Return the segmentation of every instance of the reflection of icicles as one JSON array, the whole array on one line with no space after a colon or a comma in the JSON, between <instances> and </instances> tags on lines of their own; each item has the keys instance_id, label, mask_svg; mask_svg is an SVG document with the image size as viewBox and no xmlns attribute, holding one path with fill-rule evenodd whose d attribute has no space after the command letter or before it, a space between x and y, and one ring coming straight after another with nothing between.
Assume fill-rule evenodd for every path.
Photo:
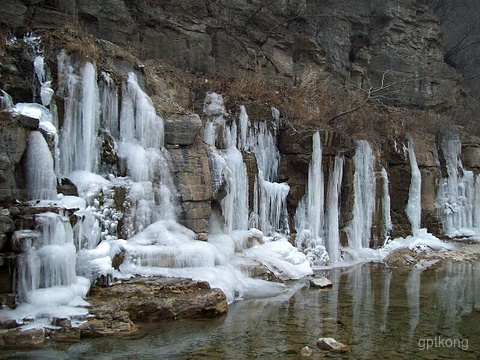
<instances>
[{"instance_id":1,"label":"reflection of icicles","mask_svg":"<svg viewBox=\"0 0 480 360\"><path fill-rule=\"evenodd\" d=\"M354 187L355 191L354 198L353 218L349 225L348 234L348 240L350 247L356 250L369 247L371 235L371 230L373 219L373 214L375 210L375 199L376 195L375 188L376 183L374 167L375 165L375 157L371 148L368 142L364 140L357 141L357 150L354 159L355 168L354 181Z\"/></svg>"},{"instance_id":2,"label":"reflection of icicles","mask_svg":"<svg viewBox=\"0 0 480 360\"><path fill-rule=\"evenodd\" d=\"M415 152L413 143L413 139L409 136L408 143L408 151L410 162L412 177L411 175L411 180L409 192L409 197L406 209L406 212L411 225L412 233L414 233L420 229L421 223L421 173L416 160Z\"/></svg>"},{"instance_id":3,"label":"reflection of icicles","mask_svg":"<svg viewBox=\"0 0 480 360\"><path fill-rule=\"evenodd\" d=\"M420 314L420 286L421 282L420 278L423 270L422 268L413 268L410 273L406 283L407 296L409 311L410 312L409 319L410 317L409 323L410 327L409 332L409 341L411 341L413 337L416 328L419 322Z\"/></svg>"},{"instance_id":4,"label":"reflection of icicles","mask_svg":"<svg viewBox=\"0 0 480 360\"><path fill-rule=\"evenodd\" d=\"M352 297L353 325L353 329L352 330L355 343L362 341L363 355L368 357L369 352L372 346L372 338L364 336L373 332L375 313L374 309L375 307L372 286L371 274L369 265L361 264L349 269L346 287Z\"/></svg>"},{"instance_id":5,"label":"reflection of icicles","mask_svg":"<svg viewBox=\"0 0 480 360\"><path fill-rule=\"evenodd\" d=\"M390 286L392 277L392 273L390 269L384 267L383 271L384 275L383 279L382 296L381 300L382 310L382 322L380 327L380 331L385 332L386 332L387 318L388 310L390 303Z\"/></svg>"},{"instance_id":6,"label":"reflection of icicles","mask_svg":"<svg viewBox=\"0 0 480 360\"><path fill-rule=\"evenodd\" d=\"M57 182L56 176L54 170L54 166L53 159L47 144L42 134L38 131L31 131L29 138L27 151L26 166L27 190L27 195L28 199L46 199L51 200L55 199L57 192L56 186Z\"/></svg>"},{"instance_id":7,"label":"reflection of icicles","mask_svg":"<svg viewBox=\"0 0 480 360\"><path fill-rule=\"evenodd\" d=\"M383 239L384 241L388 239L392 230L392 223L390 211L391 209L391 205L389 191L389 186L388 175L385 168L382 167L381 173L382 183L382 212L383 234ZM378 245L384 245L383 244Z\"/></svg>"},{"instance_id":8,"label":"reflection of icicles","mask_svg":"<svg viewBox=\"0 0 480 360\"><path fill-rule=\"evenodd\" d=\"M473 304L480 304L480 293L478 287L478 277L479 273L478 269L479 261L475 264L465 263L457 263L447 262L441 272L439 270L435 284L438 312L444 316L443 323L438 325L448 329L451 333L448 335L453 336L457 334L459 324L463 315L473 312Z\"/></svg>"},{"instance_id":9,"label":"reflection of icicles","mask_svg":"<svg viewBox=\"0 0 480 360\"><path fill-rule=\"evenodd\" d=\"M344 157L338 156L335 159L334 168L330 175L328 186L326 203L329 205L326 211L326 221L325 225L326 231L326 243L327 249L331 262L337 262L340 258L340 253L339 248L340 244L339 231L339 202L343 172Z\"/></svg>"}]
</instances>

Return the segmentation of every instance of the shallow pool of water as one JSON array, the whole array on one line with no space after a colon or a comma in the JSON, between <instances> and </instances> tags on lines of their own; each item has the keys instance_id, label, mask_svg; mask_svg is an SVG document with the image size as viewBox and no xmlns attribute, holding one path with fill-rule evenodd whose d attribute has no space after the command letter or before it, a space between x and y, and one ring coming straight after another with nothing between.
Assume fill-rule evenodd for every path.
<instances>
[{"instance_id":1,"label":"shallow pool of water","mask_svg":"<svg viewBox=\"0 0 480 360\"><path fill-rule=\"evenodd\" d=\"M221 318L196 321L176 321L145 327L145 335L139 339L131 340L113 338L86 340L79 343L50 345L38 350L9 350L0 353L0 358L11 359L232 359L252 358L265 359L300 358L300 350L307 345L314 351L311 358L366 359L374 358L389 359L439 359L480 359L480 312L474 308L480 306L480 262L469 264L444 262L433 269L402 271L388 269L382 264L360 264L354 267L333 269L323 272L335 285L329 290L317 290L309 288L307 280L291 284L288 292L276 298L239 301L230 305L228 315ZM320 337L331 337L349 346L349 352L336 354L316 348L316 340Z\"/></svg>"}]
</instances>

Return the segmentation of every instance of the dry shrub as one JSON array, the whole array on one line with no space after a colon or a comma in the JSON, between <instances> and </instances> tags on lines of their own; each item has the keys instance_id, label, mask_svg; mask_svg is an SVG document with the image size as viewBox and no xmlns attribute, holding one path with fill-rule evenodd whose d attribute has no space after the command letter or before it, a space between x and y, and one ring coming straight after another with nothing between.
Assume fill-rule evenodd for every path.
<instances>
[{"instance_id":1,"label":"dry shrub","mask_svg":"<svg viewBox=\"0 0 480 360\"><path fill-rule=\"evenodd\" d=\"M52 51L52 53L58 53L62 48L69 54L74 54L81 62L92 61L97 61L99 58L99 51L94 39L93 36L87 34L83 29L79 22L75 22L72 24L65 25L59 32L52 32L48 33L43 36L43 41L47 49Z\"/></svg>"}]
</instances>

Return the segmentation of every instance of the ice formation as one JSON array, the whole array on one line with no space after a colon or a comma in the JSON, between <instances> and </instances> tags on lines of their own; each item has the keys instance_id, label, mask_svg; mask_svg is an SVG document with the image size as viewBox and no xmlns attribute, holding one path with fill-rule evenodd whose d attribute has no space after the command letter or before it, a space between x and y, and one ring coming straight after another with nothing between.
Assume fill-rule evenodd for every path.
<instances>
[{"instance_id":1,"label":"ice formation","mask_svg":"<svg viewBox=\"0 0 480 360\"><path fill-rule=\"evenodd\" d=\"M421 203L421 179L411 139L408 148L412 177L407 213L412 225L413 236L389 241L381 251L369 250L375 205L377 177L381 179L383 230L383 238L388 238L392 229L387 170L375 171L375 155L367 140L358 141L353 161L355 166L353 218L347 227L348 247L340 246L340 205L345 157L339 154L331 160L328 179L325 179L321 139L319 131L312 135L312 154L305 194L298 206L295 216L296 247L289 242L290 230L287 209L288 184L279 182L280 154L276 143L278 127L281 121L279 111L273 107L270 121L251 120L244 106L240 106L238 117L226 112L221 94L207 93L203 109L205 121L203 136L207 149L212 177L212 191L219 198L210 220L210 232L207 242L199 241L195 233L179 224L179 195L171 170L172 162L170 152L164 146L164 125L150 98L141 87L135 74L130 72L121 84L121 91L110 75L104 72L99 74L93 62L79 64L63 51L58 57L58 93L64 100L64 119L59 119L52 97L53 93L42 55L35 59L34 66L41 104L13 103L6 93L2 92L1 107L38 119L41 131L31 131L26 160L28 197L33 200L47 200L59 208L58 214L47 212L36 216L37 230L16 233L22 251L17 272L17 296L22 303L16 314L20 317L60 314L69 316L86 314L84 298L91 283L100 276L126 278L136 275L182 276L205 281L225 291L229 302L242 298L272 296L285 290L282 285L248 277L246 273L253 266L263 266L281 279L297 279L312 273L312 267L339 266L348 262L381 258L387 252L400 247L447 249L447 245L420 228ZM448 177L442 180L439 189L439 212L447 234L463 233L480 225L479 196L480 181L462 167L459 157L458 143L445 141L442 146L446 158ZM119 169L100 164L100 147L107 138L119 160ZM76 185L80 197L57 195L57 177L67 177ZM112 268L112 258L123 250L126 259L118 271ZM124 214L116 210L118 191L123 191ZM62 212L68 210L78 218L73 228ZM50 305L47 300L54 293L59 295ZM361 286L351 279L351 287ZM116 233L121 221L122 233Z\"/></svg>"}]
</instances>

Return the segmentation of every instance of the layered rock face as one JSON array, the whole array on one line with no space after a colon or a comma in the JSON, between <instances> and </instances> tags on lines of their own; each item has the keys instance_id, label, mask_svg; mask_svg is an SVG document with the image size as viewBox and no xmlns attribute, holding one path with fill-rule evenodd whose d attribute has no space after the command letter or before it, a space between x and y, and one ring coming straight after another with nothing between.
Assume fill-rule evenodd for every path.
<instances>
[{"instance_id":1,"label":"layered rock face","mask_svg":"<svg viewBox=\"0 0 480 360\"><path fill-rule=\"evenodd\" d=\"M294 85L306 72L314 71L324 75L333 74L341 82L350 86L379 90L375 95L384 103L405 106L438 107L453 106L460 95L459 75L443 61L444 52L439 22L429 7L410 0L387 2L372 0L359 2L339 0L315 2L300 0L286 2L240 1L218 2L203 0L160 3L148 1L111 0L100 4L92 0L64 1L19 1L7 0L0 11L0 16L19 31L53 29L59 29L67 24L78 23L97 38L108 40L134 52L142 59L163 59L176 66L202 72L215 72L241 76L246 71L256 71Z\"/></svg>"}]
</instances>

